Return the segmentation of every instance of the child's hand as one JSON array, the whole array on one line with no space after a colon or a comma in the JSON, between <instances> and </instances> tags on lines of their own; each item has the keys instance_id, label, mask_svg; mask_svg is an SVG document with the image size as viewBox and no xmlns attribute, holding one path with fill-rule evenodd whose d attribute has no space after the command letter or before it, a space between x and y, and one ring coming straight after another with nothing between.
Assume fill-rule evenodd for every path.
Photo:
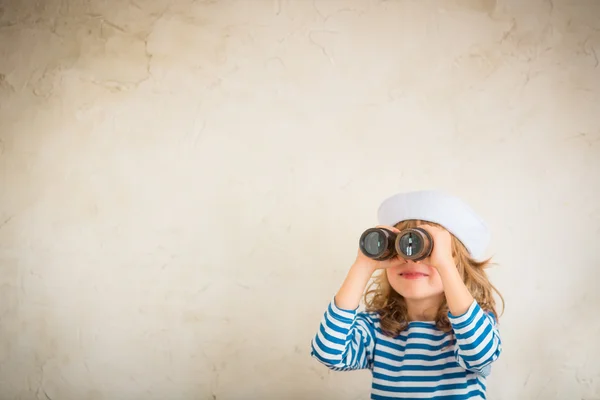
<instances>
[{"instance_id":1,"label":"child's hand","mask_svg":"<svg viewBox=\"0 0 600 400\"><path fill-rule=\"evenodd\" d=\"M367 285L373 274L376 270L388 268L405 262L397 256L385 261L380 261L374 260L364 255L359 247L355 262L351 267L343 283L335 297L335 305L345 310L356 310L359 304ZM397 228L386 226L377 226L380 228L384 228L397 233L399 232Z\"/></svg>"},{"instance_id":2,"label":"child's hand","mask_svg":"<svg viewBox=\"0 0 600 400\"><path fill-rule=\"evenodd\" d=\"M439 271L442 268L447 268L449 267L456 268L452 253L452 248L451 235L447 230L431 225L421 225L420 228L424 229L431 234L433 241L433 248L430 257L430 264Z\"/></svg>"},{"instance_id":3,"label":"child's hand","mask_svg":"<svg viewBox=\"0 0 600 400\"><path fill-rule=\"evenodd\" d=\"M375 270L388 268L392 266L404 262L396 256L384 261L380 261L374 260L366 256L362 252L359 247L357 256L354 265L360 268L364 268L372 270L374 272ZM377 228L383 228L391 231L397 233L401 232L395 227L379 225Z\"/></svg>"}]
</instances>

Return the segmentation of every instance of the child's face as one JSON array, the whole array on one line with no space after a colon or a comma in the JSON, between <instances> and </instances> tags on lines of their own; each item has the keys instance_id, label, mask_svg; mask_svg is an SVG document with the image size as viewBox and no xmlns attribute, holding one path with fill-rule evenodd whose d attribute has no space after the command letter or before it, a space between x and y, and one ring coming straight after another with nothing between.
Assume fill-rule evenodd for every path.
<instances>
[{"instance_id":1,"label":"child's face","mask_svg":"<svg viewBox=\"0 0 600 400\"><path fill-rule=\"evenodd\" d=\"M444 292L441 278L436 268L432 267L429 263L429 257L416 263L409 260L402 260L387 269L386 272L390 286L407 300L423 300L433 298L438 298Z\"/></svg>"}]
</instances>

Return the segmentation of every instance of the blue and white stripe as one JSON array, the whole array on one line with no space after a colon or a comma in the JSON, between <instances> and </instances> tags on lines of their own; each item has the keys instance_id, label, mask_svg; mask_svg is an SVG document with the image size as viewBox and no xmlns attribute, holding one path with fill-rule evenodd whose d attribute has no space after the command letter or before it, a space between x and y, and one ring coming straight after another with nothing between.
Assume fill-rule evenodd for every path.
<instances>
[{"instance_id":1,"label":"blue and white stripe","mask_svg":"<svg viewBox=\"0 0 600 400\"><path fill-rule=\"evenodd\" d=\"M324 315L317 333L312 341L312 356L332 370L341 371L367 369L373 371L371 398L380 400L395 399L421 399L425 398L448 399L486 399L485 379L489 374L491 365L501 353L501 342L495 319L489 314L484 312L475 300L462 316L448 315L454 334L442 332L436 328L434 322L410 322L408 328L395 338L383 335L376 313L359 313L355 310L341 310L332 299Z\"/></svg>"}]
</instances>

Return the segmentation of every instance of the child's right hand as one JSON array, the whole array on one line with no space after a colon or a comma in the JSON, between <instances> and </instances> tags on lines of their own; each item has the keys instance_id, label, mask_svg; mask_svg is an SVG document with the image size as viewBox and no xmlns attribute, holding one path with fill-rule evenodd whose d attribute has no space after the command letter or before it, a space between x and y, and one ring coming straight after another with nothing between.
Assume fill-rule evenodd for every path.
<instances>
[{"instance_id":1,"label":"child's right hand","mask_svg":"<svg viewBox=\"0 0 600 400\"><path fill-rule=\"evenodd\" d=\"M369 269L373 271L373 272L379 269L385 269L403 262L403 260L396 256L384 261L373 260L362 253L359 247L357 256L354 265L355 267ZM391 231L397 233L401 233L398 229L390 226L378 225L377 228L384 228Z\"/></svg>"}]
</instances>

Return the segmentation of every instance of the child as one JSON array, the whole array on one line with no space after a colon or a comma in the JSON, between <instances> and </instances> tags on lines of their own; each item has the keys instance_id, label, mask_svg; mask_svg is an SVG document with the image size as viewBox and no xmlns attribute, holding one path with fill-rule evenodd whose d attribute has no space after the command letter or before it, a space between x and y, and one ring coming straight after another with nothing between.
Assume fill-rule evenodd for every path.
<instances>
[{"instance_id":1,"label":"child","mask_svg":"<svg viewBox=\"0 0 600 400\"><path fill-rule=\"evenodd\" d=\"M490 373L490 366L501 354L501 342L497 326L497 314L491 290L496 290L489 281L484 270L489 260L480 260L489 241L487 227L467 205L455 197L436 191L420 191L398 194L387 199L381 204L378 214L380 226L397 232L406 228L419 226L428 231L433 239L433 250L428 258L415 262L396 257L386 261L375 261L363 255L360 250L341 287L327 308L318 331L312 342L311 355L331 369L338 371L368 369L372 371L371 399L486 399L486 378ZM365 294L366 312L357 312L360 300L371 277L376 270L381 272L374 281L375 288Z\"/></svg>"}]
</instances>

